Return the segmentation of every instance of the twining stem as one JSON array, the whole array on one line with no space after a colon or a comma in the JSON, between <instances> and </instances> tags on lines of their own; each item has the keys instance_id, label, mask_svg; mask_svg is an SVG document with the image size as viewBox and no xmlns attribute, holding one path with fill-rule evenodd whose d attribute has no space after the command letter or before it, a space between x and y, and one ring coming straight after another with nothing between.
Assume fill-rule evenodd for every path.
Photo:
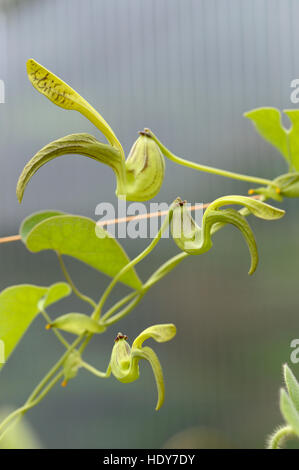
<instances>
[{"instance_id":1,"label":"twining stem","mask_svg":"<svg viewBox=\"0 0 299 470\"><path fill-rule=\"evenodd\" d=\"M168 226L172 217L173 210L176 202L174 202L171 206L168 213L163 222L160 229L157 234L153 240L145 249L145 250L136 257L129 263L115 276L106 289L103 294L97 306L91 317L97 321L99 320L102 308L113 288L119 280L126 272L137 264L147 256L153 249L157 244L161 238L164 232Z\"/></svg>"},{"instance_id":2,"label":"twining stem","mask_svg":"<svg viewBox=\"0 0 299 470\"><path fill-rule=\"evenodd\" d=\"M157 269L149 278L140 291L135 291L120 300L103 315L101 322L107 326L112 324L119 320L129 313L137 304L151 287L166 275L184 259L191 255L184 252L173 257ZM83 351L91 339L94 334L85 332L78 337L68 348L62 356L51 369L33 391L27 400L24 406L16 410L7 417L0 425L0 431L15 418L25 413L40 402L57 382L64 372L60 371L55 378L51 379L58 371L72 350L73 350L83 341L79 351ZM122 269L115 277L108 286L97 306L92 300L95 305L95 309L91 317L99 317L102 307L110 292L121 276L145 257L157 244L171 219L173 210L173 204L156 237L144 251ZM290 427L281 428L272 438L271 443L272 448L277 448L279 441L284 437L294 433ZM88 370L99 377L106 378L110 372L108 367L106 373L99 371L92 366L82 361L82 367ZM116 310L131 300L131 302L124 309L113 315ZM249 212L245 207L238 212L245 216L249 215ZM215 228L214 233L226 224L215 224ZM68 282L70 278L66 271ZM79 297L82 298L83 294L79 293ZM1 439L6 431L0 435ZM48 320L48 314L44 317Z\"/></svg>"},{"instance_id":3,"label":"twining stem","mask_svg":"<svg viewBox=\"0 0 299 470\"><path fill-rule=\"evenodd\" d=\"M146 292L140 291L135 291L126 296L113 305L103 316L99 322L103 325L108 326L112 324L117 320L113 321L117 316L118 320L129 313L139 302L145 293ZM88 344L93 337L93 333L88 333L85 339L82 343L79 349L80 354L82 354ZM137 299L133 300L129 305L112 317L112 319L108 320L112 314L125 304L136 297L138 295Z\"/></svg>"},{"instance_id":4,"label":"twining stem","mask_svg":"<svg viewBox=\"0 0 299 470\"><path fill-rule=\"evenodd\" d=\"M268 179L246 175L224 170L204 165L199 164L179 157L175 155L161 143L154 133L149 129L143 130L156 142L160 149L163 154L168 158L176 163L193 169L230 178L249 182L263 185L267 185L276 186L274 182Z\"/></svg>"},{"instance_id":5,"label":"twining stem","mask_svg":"<svg viewBox=\"0 0 299 470\"><path fill-rule=\"evenodd\" d=\"M96 302L92 299L79 291L73 282L67 270L61 255L59 252L56 252L62 271L67 281L71 287L75 295L81 299L82 300L88 303L94 308L97 306Z\"/></svg>"},{"instance_id":6,"label":"twining stem","mask_svg":"<svg viewBox=\"0 0 299 470\"><path fill-rule=\"evenodd\" d=\"M14 418L25 413L40 402L63 375L63 370L47 385L49 381L56 373L62 365L64 361L73 349L80 343L83 338L83 335L80 335L69 347L68 349L50 370L33 391L26 401L25 405L11 413L0 425L0 433L3 428ZM5 434L1 433L0 436L0 441Z\"/></svg>"},{"instance_id":7,"label":"twining stem","mask_svg":"<svg viewBox=\"0 0 299 470\"><path fill-rule=\"evenodd\" d=\"M108 319L104 322L105 326L109 326L115 323L127 315L131 310L137 306L137 305L141 300L147 291L145 290L139 294L137 298L136 298L131 302L123 309L109 319Z\"/></svg>"},{"instance_id":8,"label":"twining stem","mask_svg":"<svg viewBox=\"0 0 299 470\"><path fill-rule=\"evenodd\" d=\"M52 329L52 330L60 342L67 348L71 347L70 346L70 345L60 332L55 328ZM41 309L40 312L45 319L48 324L49 324L53 321L51 319L45 310L46 309Z\"/></svg>"},{"instance_id":9,"label":"twining stem","mask_svg":"<svg viewBox=\"0 0 299 470\"><path fill-rule=\"evenodd\" d=\"M62 365L65 360L68 356L78 345L82 340L84 336L82 333L74 342L73 342L61 357L54 365L42 380L33 391L29 397L26 403L28 403L32 401L39 393L46 384Z\"/></svg>"},{"instance_id":10,"label":"twining stem","mask_svg":"<svg viewBox=\"0 0 299 470\"><path fill-rule=\"evenodd\" d=\"M291 437L296 434L295 433L291 426L286 426L279 429L278 430L272 437L271 435L270 441L268 447L270 449L278 449L280 441L286 438Z\"/></svg>"},{"instance_id":11,"label":"twining stem","mask_svg":"<svg viewBox=\"0 0 299 470\"><path fill-rule=\"evenodd\" d=\"M133 292L123 298L116 303L103 315L101 319L101 323L105 324L106 320L111 317L114 313L116 311L125 304L133 299L138 295L139 295L139 291L133 291Z\"/></svg>"}]
</instances>

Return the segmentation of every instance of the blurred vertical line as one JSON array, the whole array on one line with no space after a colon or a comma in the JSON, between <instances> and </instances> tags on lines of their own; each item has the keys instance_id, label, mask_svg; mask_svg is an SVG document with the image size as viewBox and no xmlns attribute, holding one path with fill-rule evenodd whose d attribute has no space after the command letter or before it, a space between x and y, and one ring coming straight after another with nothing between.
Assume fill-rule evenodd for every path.
<instances>
[{"instance_id":1,"label":"blurred vertical line","mask_svg":"<svg viewBox=\"0 0 299 470\"><path fill-rule=\"evenodd\" d=\"M172 102L171 98L170 75L171 77L170 70L170 62L169 58L170 56L168 51L164 57L164 64L166 72L165 75L165 83L167 83L167 89L166 93L167 97L167 104L166 106L167 110L167 114L169 123L168 124L167 131L169 142L172 142L175 132L174 126L170 122L170 118L172 115ZM171 50L170 31L170 22L171 16L168 11L168 2L162 2L163 6L163 15L165 19L165 36L167 44L165 50L170 51ZM165 142L167 146L172 147L167 143Z\"/></svg>"},{"instance_id":2,"label":"blurred vertical line","mask_svg":"<svg viewBox=\"0 0 299 470\"><path fill-rule=\"evenodd\" d=\"M132 129L132 124L131 119L127 119L127 116L132 116L136 101L134 94L133 75L134 77L133 64L133 60L132 56L133 52L133 42L132 11L132 4L129 0L126 10L125 14L126 26L126 33L124 42L127 46L127 68L126 66L127 74L126 88L125 93L126 99L124 103L124 109L125 115L124 124L125 126L123 130L125 136L131 136L136 130L136 136L139 129ZM125 53L123 57L126 57ZM135 139L135 134L133 139Z\"/></svg>"},{"instance_id":3,"label":"blurred vertical line","mask_svg":"<svg viewBox=\"0 0 299 470\"><path fill-rule=\"evenodd\" d=\"M198 119L198 115L200 112L199 99L199 95L198 90L203 86L198 77L197 68L197 60L196 60L198 52L197 43L196 27L196 23L198 19L197 10L193 0L188 1L189 8L188 12L189 16L190 46L190 58L191 56L190 65L191 81L192 89L192 104L193 116L192 125L190 125L190 129L191 133L190 137L194 143L194 148L199 149L201 145L202 135L202 131L200 123L200 119ZM200 149L198 153L194 158L198 161L197 158L201 157Z\"/></svg>"},{"instance_id":4,"label":"blurred vertical line","mask_svg":"<svg viewBox=\"0 0 299 470\"><path fill-rule=\"evenodd\" d=\"M291 29L290 27L291 33L292 55L292 69L294 73L299 69L298 61L297 57L298 55L299 54L295 53L296 49L295 44L296 46L296 32L298 29L298 21L299 9L298 2L295 1L297 0L290 0L290 21Z\"/></svg>"},{"instance_id":5,"label":"blurred vertical line","mask_svg":"<svg viewBox=\"0 0 299 470\"><path fill-rule=\"evenodd\" d=\"M7 126L5 126L5 120L7 115L7 111L8 107L7 102L9 100L8 96L8 85L7 66L8 56L7 19L6 10L5 8L6 2L0 10L0 79L3 84L3 103L1 98L0 109L0 117L1 139L2 148L6 146L8 138ZM1 213L7 213L7 205L8 200L6 192L1 190L0 207Z\"/></svg>"},{"instance_id":6,"label":"blurred vertical line","mask_svg":"<svg viewBox=\"0 0 299 470\"><path fill-rule=\"evenodd\" d=\"M201 14L201 25L200 25L202 33L202 43L203 65L202 69L203 71L203 84L205 84L205 92L203 96L205 97L204 108L206 115L205 121L208 123L206 132L205 133L206 149L206 153L205 164L210 164L211 148L210 120L210 87L206 85L210 84L210 79L208 69L208 52L207 43L205 39L207 36L207 29L205 25L206 13L206 1L202 1L200 6Z\"/></svg>"}]
</instances>

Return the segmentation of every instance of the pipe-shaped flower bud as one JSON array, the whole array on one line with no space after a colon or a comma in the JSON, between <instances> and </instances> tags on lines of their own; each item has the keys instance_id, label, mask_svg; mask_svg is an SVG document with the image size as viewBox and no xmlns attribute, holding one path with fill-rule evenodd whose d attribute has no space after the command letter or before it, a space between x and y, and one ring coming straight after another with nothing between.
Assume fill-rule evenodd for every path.
<instances>
[{"instance_id":1,"label":"pipe-shaped flower bud","mask_svg":"<svg viewBox=\"0 0 299 470\"><path fill-rule=\"evenodd\" d=\"M158 342L163 342L171 340L176 335L176 327L172 324L163 324L159 325L155 325L144 330L134 341L131 348L127 341L127 336L118 332L112 352L110 363L111 372L120 382L127 383L137 380L139 376L139 362L142 358L150 362L155 378L158 392L158 399L156 407L156 410L160 409L164 401L164 384L162 368L158 358L154 351L148 347L142 347L143 343L146 339L151 338Z\"/></svg>"},{"instance_id":2,"label":"pipe-shaped flower bud","mask_svg":"<svg viewBox=\"0 0 299 470\"><path fill-rule=\"evenodd\" d=\"M125 196L128 200L141 201L148 200L154 197L160 190L164 179L165 167L165 163L164 158L158 146L153 139L146 134L146 132L140 132L140 136L135 142L132 147L125 163L126 175L126 182L124 186L125 188ZM117 188L116 194L118 196L122 196Z\"/></svg>"},{"instance_id":3,"label":"pipe-shaped flower bud","mask_svg":"<svg viewBox=\"0 0 299 470\"><path fill-rule=\"evenodd\" d=\"M78 372L78 370L81 366L81 358L80 354L76 349L69 354L63 365L64 379L61 385L64 387L66 386L69 380L75 378Z\"/></svg>"}]
</instances>

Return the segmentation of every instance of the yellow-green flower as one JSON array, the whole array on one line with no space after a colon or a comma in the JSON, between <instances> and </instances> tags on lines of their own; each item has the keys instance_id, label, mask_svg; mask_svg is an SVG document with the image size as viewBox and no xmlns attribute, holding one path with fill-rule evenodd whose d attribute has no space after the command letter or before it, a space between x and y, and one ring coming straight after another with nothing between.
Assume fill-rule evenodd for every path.
<instances>
[{"instance_id":1,"label":"yellow-green flower","mask_svg":"<svg viewBox=\"0 0 299 470\"><path fill-rule=\"evenodd\" d=\"M131 348L127 341L127 336L120 333L116 336L115 344L113 348L109 368L112 373L120 382L127 383L137 380L139 376L139 361L142 359L148 360L152 368L155 377L158 393L158 399L156 407L156 410L160 409L164 401L164 384L162 368L156 353L150 347L142 347L143 343L146 339L151 338L158 342L165 342L170 340L176 335L176 327L172 324L161 324L152 326L144 330L134 341Z\"/></svg>"}]
</instances>

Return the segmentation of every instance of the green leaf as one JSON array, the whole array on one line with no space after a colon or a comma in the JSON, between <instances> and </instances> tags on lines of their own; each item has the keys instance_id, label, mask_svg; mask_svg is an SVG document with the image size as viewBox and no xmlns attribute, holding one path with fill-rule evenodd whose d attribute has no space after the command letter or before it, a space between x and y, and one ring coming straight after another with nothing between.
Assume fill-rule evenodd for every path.
<instances>
[{"instance_id":1,"label":"green leaf","mask_svg":"<svg viewBox=\"0 0 299 470\"><path fill-rule=\"evenodd\" d=\"M294 375L286 363L284 366L284 377L290 397L298 413L299 413L299 384Z\"/></svg>"},{"instance_id":2,"label":"green leaf","mask_svg":"<svg viewBox=\"0 0 299 470\"><path fill-rule=\"evenodd\" d=\"M105 331L105 326L101 325L87 315L79 313L70 313L61 316L54 320L54 321L47 325L47 329L52 328L57 328L67 332L72 333L77 335L81 335L85 331L92 333L100 333Z\"/></svg>"},{"instance_id":3,"label":"green leaf","mask_svg":"<svg viewBox=\"0 0 299 470\"><path fill-rule=\"evenodd\" d=\"M44 220L54 216L63 215L63 212L57 211L42 211L30 215L30 216L23 220L19 231L22 241L25 242L28 235L35 225L36 225Z\"/></svg>"},{"instance_id":4,"label":"green leaf","mask_svg":"<svg viewBox=\"0 0 299 470\"><path fill-rule=\"evenodd\" d=\"M46 306L68 295L71 291L67 283L58 283L48 287L43 287L32 285L21 285L9 287L0 293L0 338L4 343L6 361L22 337L33 320L39 312L38 302L44 297L47 296L45 303Z\"/></svg>"},{"instance_id":5,"label":"green leaf","mask_svg":"<svg viewBox=\"0 0 299 470\"><path fill-rule=\"evenodd\" d=\"M113 237L106 231L102 228L96 225L95 221L86 217L67 215L62 215L46 219L33 227L25 240L25 244L30 251L37 252L50 249L56 251L62 255L66 255L71 256L108 275L114 277L123 267L129 263L129 259L123 249ZM142 284L134 268L132 268L121 277L120 281L134 289L141 289Z\"/></svg>"},{"instance_id":6,"label":"green leaf","mask_svg":"<svg viewBox=\"0 0 299 470\"><path fill-rule=\"evenodd\" d=\"M284 112L289 118L292 124L291 128L288 132L289 141L290 161L290 165L297 171L299 171L299 111L295 109L289 110L284 110Z\"/></svg>"},{"instance_id":7,"label":"green leaf","mask_svg":"<svg viewBox=\"0 0 299 470\"><path fill-rule=\"evenodd\" d=\"M72 290L69 284L64 282L61 282L54 284L48 288L46 293L38 303L38 306L39 310L45 309L46 308L50 305L71 294Z\"/></svg>"},{"instance_id":8,"label":"green leaf","mask_svg":"<svg viewBox=\"0 0 299 470\"><path fill-rule=\"evenodd\" d=\"M244 113L244 116L249 119L253 122L259 134L267 141L279 150L286 160L290 162L288 147L288 132L283 126L281 122L281 114L279 110L275 108L267 107L260 107Z\"/></svg>"},{"instance_id":9,"label":"green leaf","mask_svg":"<svg viewBox=\"0 0 299 470\"><path fill-rule=\"evenodd\" d=\"M284 418L289 425L291 426L295 433L299 436L299 414L296 409L294 404L289 396L284 389L281 389L280 400L280 408Z\"/></svg>"}]
</instances>

